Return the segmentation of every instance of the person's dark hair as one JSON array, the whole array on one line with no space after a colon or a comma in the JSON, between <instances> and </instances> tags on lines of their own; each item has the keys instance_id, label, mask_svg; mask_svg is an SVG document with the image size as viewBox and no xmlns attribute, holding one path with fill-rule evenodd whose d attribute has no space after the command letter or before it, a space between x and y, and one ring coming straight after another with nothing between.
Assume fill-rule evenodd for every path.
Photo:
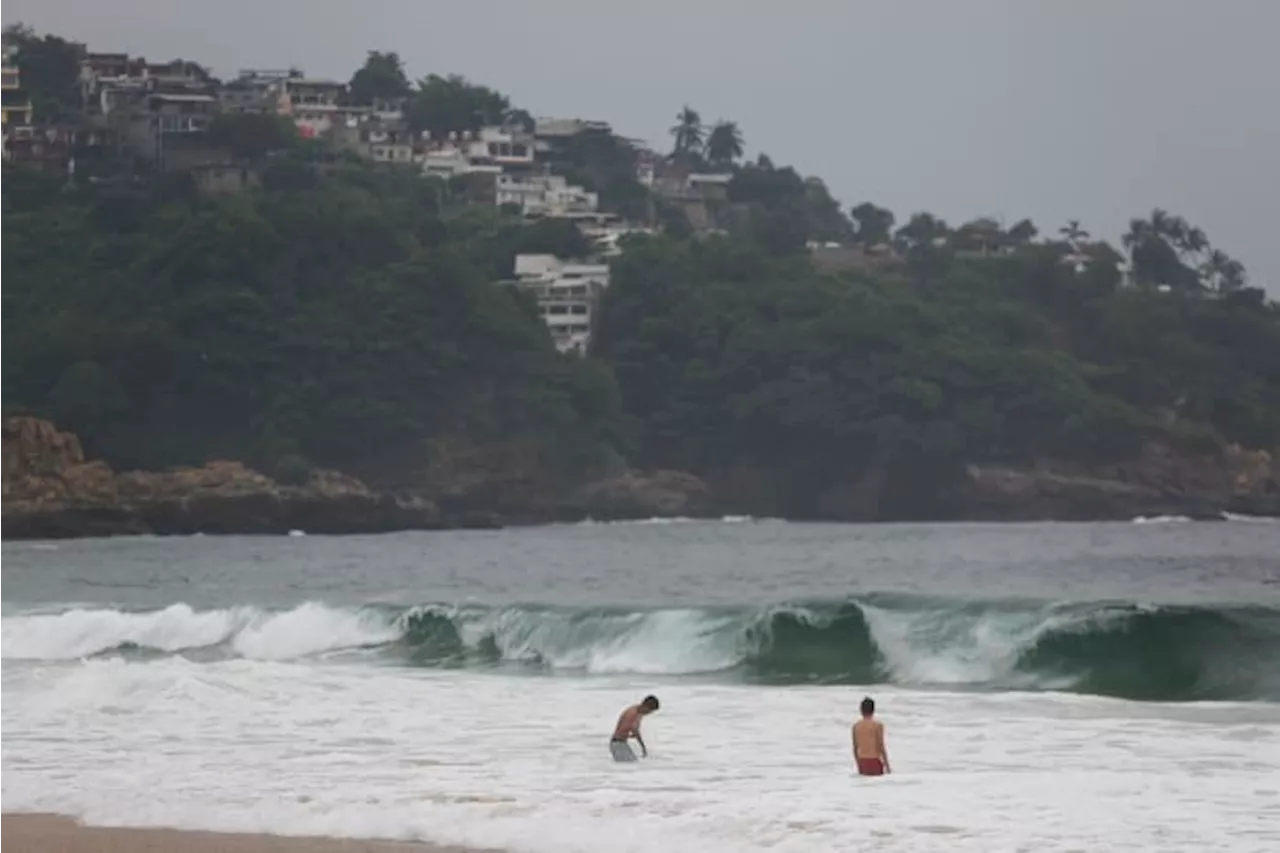
<instances>
[{"instance_id":1,"label":"person's dark hair","mask_svg":"<svg viewBox=\"0 0 1280 853\"><path fill-rule=\"evenodd\" d=\"M644 698L641 703L641 706L650 712L658 711L660 705L659 701L655 695L649 695Z\"/></svg>"},{"instance_id":2,"label":"person's dark hair","mask_svg":"<svg viewBox=\"0 0 1280 853\"><path fill-rule=\"evenodd\" d=\"M873 699L868 696L861 701L860 708L861 713L868 716L874 713L875 709L875 703Z\"/></svg>"}]
</instances>

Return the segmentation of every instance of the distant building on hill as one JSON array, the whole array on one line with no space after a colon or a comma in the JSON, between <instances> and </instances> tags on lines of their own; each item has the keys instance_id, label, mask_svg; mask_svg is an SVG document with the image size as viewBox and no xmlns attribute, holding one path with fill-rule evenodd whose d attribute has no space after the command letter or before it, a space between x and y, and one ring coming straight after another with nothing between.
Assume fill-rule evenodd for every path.
<instances>
[{"instance_id":1,"label":"distant building on hill","mask_svg":"<svg viewBox=\"0 0 1280 853\"><path fill-rule=\"evenodd\" d=\"M578 260L562 260L552 255L516 255L514 268L515 278L509 283L533 295L537 302L540 313L558 350L581 354L587 353L594 328L599 300L609 283L610 270L607 264Z\"/></svg>"}]
</instances>

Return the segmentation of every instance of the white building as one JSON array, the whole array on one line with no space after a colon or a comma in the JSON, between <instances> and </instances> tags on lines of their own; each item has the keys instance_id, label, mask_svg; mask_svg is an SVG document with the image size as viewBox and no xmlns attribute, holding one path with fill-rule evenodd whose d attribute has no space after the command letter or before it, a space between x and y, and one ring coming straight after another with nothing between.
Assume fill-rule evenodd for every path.
<instances>
[{"instance_id":1,"label":"white building","mask_svg":"<svg viewBox=\"0 0 1280 853\"><path fill-rule=\"evenodd\" d=\"M490 126L474 132L459 132L442 139L424 139L425 148L418 160L424 174L449 178L463 174L483 173L498 174L507 169L520 170L533 168L535 160L533 140L518 129Z\"/></svg>"},{"instance_id":2,"label":"white building","mask_svg":"<svg viewBox=\"0 0 1280 853\"><path fill-rule=\"evenodd\" d=\"M563 261L552 255L517 255L515 261L516 285L530 293L536 298L540 313L558 350L585 354L589 345L600 295L609 284L609 269L607 264L571 260Z\"/></svg>"},{"instance_id":3,"label":"white building","mask_svg":"<svg viewBox=\"0 0 1280 853\"><path fill-rule=\"evenodd\" d=\"M599 202L598 195L583 188L569 184L564 176L548 174L520 176L505 173L497 176L495 191L495 205L512 205L519 207L523 215L529 217L573 218L577 216L596 214Z\"/></svg>"},{"instance_id":4,"label":"white building","mask_svg":"<svg viewBox=\"0 0 1280 853\"><path fill-rule=\"evenodd\" d=\"M645 226L634 225L620 221L614 214L600 214L596 219L579 219L578 224L583 235L593 242L597 251L605 258L615 257L622 254L621 242L626 236L656 233L656 229Z\"/></svg>"}]
</instances>

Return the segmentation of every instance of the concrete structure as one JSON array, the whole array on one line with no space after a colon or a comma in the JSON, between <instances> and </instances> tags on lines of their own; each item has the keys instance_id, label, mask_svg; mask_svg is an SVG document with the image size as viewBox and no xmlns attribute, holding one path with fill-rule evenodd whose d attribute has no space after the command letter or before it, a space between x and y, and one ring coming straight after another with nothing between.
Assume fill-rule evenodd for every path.
<instances>
[{"instance_id":1,"label":"concrete structure","mask_svg":"<svg viewBox=\"0 0 1280 853\"><path fill-rule=\"evenodd\" d=\"M232 163L223 162L198 165L191 169L191 174L198 190L205 195L229 195L260 185L260 175L256 169Z\"/></svg>"},{"instance_id":2,"label":"concrete structure","mask_svg":"<svg viewBox=\"0 0 1280 853\"><path fill-rule=\"evenodd\" d=\"M38 127L27 125L15 126L5 128L5 142L4 155L6 160L37 170L53 173L68 173L72 171L77 141L77 130L68 126L51 126Z\"/></svg>"},{"instance_id":3,"label":"concrete structure","mask_svg":"<svg viewBox=\"0 0 1280 853\"><path fill-rule=\"evenodd\" d=\"M278 104L277 112L291 117L302 136L309 138L321 136L332 129L368 118L372 113L372 108L344 105L339 102L346 90L345 84L332 80L308 78L298 75L286 78L283 82L283 92Z\"/></svg>"},{"instance_id":4,"label":"concrete structure","mask_svg":"<svg viewBox=\"0 0 1280 853\"><path fill-rule=\"evenodd\" d=\"M20 72L16 62L16 46L4 44L3 64L0 70L0 123L7 137L10 127L29 126L33 120L33 108L27 92L22 88Z\"/></svg>"},{"instance_id":5,"label":"concrete structure","mask_svg":"<svg viewBox=\"0 0 1280 853\"><path fill-rule=\"evenodd\" d=\"M569 153L577 137L587 134L612 135L612 128L607 122L572 119L539 118L534 121L535 155L538 163L555 164L562 164L571 159Z\"/></svg>"},{"instance_id":6,"label":"concrete structure","mask_svg":"<svg viewBox=\"0 0 1280 853\"><path fill-rule=\"evenodd\" d=\"M484 173L499 174L505 171L518 172L532 170L535 163L535 140L518 129L498 126L489 126L473 132L455 133L440 139L425 138L419 162L424 174L447 178L470 173Z\"/></svg>"},{"instance_id":7,"label":"concrete structure","mask_svg":"<svg viewBox=\"0 0 1280 853\"><path fill-rule=\"evenodd\" d=\"M592 220L581 220L577 223L583 235L592 241L597 252L604 258L611 258L622 254L622 242L626 237L658 233L657 229L645 226L639 226L620 221L615 214L601 214L599 218Z\"/></svg>"},{"instance_id":8,"label":"concrete structure","mask_svg":"<svg viewBox=\"0 0 1280 853\"><path fill-rule=\"evenodd\" d=\"M405 122L382 122L374 120L360 126L361 141L367 151L367 156L376 162L411 165L414 159L415 147L415 137Z\"/></svg>"},{"instance_id":9,"label":"concrete structure","mask_svg":"<svg viewBox=\"0 0 1280 853\"><path fill-rule=\"evenodd\" d=\"M542 317L558 350L583 354L588 351L600 297L610 281L608 264L561 260L552 255L517 255L515 261L515 285L535 297Z\"/></svg>"},{"instance_id":10,"label":"concrete structure","mask_svg":"<svg viewBox=\"0 0 1280 853\"><path fill-rule=\"evenodd\" d=\"M124 128L126 145L136 154L150 160L162 170L178 170L217 161L223 156L213 151L206 141L208 128L218 111L218 99L212 95L199 95L152 93L144 96L139 104L131 108L118 124Z\"/></svg>"},{"instance_id":11,"label":"concrete structure","mask_svg":"<svg viewBox=\"0 0 1280 853\"><path fill-rule=\"evenodd\" d=\"M396 97L392 98L375 98L372 105L372 115L379 120L389 122L396 122L404 120L405 116L404 111L408 101L408 97Z\"/></svg>"},{"instance_id":12,"label":"concrete structure","mask_svg":"<svg viewBox=\"0 0 1280 853\"><path fill-rule=\"evenodd\" d=\"M18 69L18 46L4 36L0 34L0 90L7 91L12 91L16 88L22 88L22 73Z\"/></svg>"},{"instance_id":13,"label":"concrete structure","mask_svg":"<svg viewBox=\"0 0 1280 853\"><path fill-rule=\"evenodd\" d=\"M539 138L550 139L556 138L565 139L570 138L584 132L593 132L612 133L612 129L608 122L575 119L562 119L541 117L534 120L534 135Z\"/></svg>"},{"instance_id":14,"label":"concrete structure","mask_svg":"<svg viewBox=\"0 0 1280 853\"><path fill-rule=\"evenodd\" d=\"M518 207L522 215L532 218L571 218L596 215L599 200L597 194L569 184L564 176L549 174L520 176L503 173L497 177L495 202L498 206L511 205Z\"/></svg>"},{"instance_id":15,"label":"concrete structure","mask_svg":"<svg viewBox=\"0 0 1280 853\"><path fill-rule=\"evenodd\" d=\"M271 69L246 69L239 72L237 78L223 85L218 93L222 111L233 114L254 113L277 113L282 111L285 92L285 82L292 77L302 76L296 69L283 70Z\"/></svg>"}]
</instances>

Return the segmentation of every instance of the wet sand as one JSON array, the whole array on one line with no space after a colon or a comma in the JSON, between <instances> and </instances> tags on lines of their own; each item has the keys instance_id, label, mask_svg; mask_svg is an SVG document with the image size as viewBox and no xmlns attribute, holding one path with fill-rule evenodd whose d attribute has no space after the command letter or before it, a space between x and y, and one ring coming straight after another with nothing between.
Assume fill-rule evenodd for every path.
<instances>
[{"instance_id":1,"label":"wet sand","mask_svg":"<svg viewBox=\"0 0 1280 853\"><path fill-rule=\"evenodd\" d=\"M454 847L440 847L415 843L200 832L164 829L107 828L82 826L69 819L54 815L4 814L3 819L3 853L483 853Z\"/></svg>"}]
</instances>

